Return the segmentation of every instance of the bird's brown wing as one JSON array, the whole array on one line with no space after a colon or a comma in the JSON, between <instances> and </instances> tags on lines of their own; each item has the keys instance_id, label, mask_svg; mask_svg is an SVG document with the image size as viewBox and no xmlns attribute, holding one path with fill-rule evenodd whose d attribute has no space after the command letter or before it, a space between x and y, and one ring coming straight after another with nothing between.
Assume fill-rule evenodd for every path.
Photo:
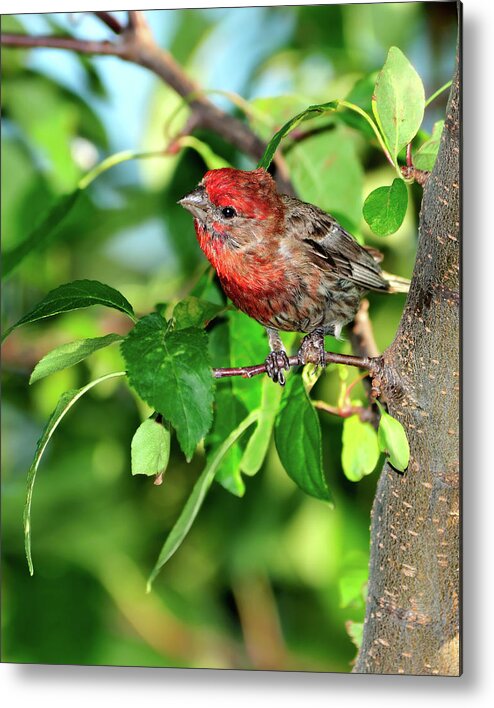
<instances>
[{"instance_id":1,"label":"bird's brown wing","mask_svg":"<svg viewBox=\"0 0 494 708\"><path fill-rule=\"evenodd\" d=\"M366 250L330 215L312 204L304 203L295 198L283 194L282 199L285 205L286 233L306 245L314 262L321 266L321 262L325 262L326 268L339 277L345 278L364 289L377 290L381 291L388 290L389 285L381 274L381 269L378 264L377 251L373 249Z\"/></svg>"}]
</instances>

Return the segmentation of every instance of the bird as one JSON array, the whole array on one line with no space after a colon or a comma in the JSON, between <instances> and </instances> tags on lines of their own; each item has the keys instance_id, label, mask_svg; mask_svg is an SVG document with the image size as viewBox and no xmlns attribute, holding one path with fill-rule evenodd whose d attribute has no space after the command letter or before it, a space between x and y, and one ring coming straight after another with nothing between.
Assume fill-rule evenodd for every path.
<instances>
[{"instance_id":1,"label":"bird","mask_svg":"<svg viewBox=\"0 0 494 708\"><path fill-rule=\"evenodd\" d=\"M409 283L407 279L389 274L381 269L382 254L376 249L363 246L328 213L315 205L278 192L274 179L265 169L243 170L227 167L207 171L197 187L177 202L192 214L199 245L216 272L224 292L236 307L265 327L271 350L265 362L267 372L271 379L283 386L285 381L284 371L290 367L286 351L279 335L280 330L305 334L298 351L300 365L312 361L325 366L324 337L329 334L339 339L343 327L353 320L363 296L368 290L385 293L408 292Z\"/></svg>"}]
</instances>

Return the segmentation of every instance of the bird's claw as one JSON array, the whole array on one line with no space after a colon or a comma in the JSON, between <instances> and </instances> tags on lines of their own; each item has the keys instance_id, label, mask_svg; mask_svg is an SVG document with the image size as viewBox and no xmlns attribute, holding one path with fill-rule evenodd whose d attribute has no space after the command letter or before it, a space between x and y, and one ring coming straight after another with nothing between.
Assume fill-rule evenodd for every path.
<instances>
[{"instance_id":1,"label":"bird's claw","mask_svg":"<svg viewBox=\"0 0 494 708\"><path fill-rule=\"evenodd\" d=\"M283 387L285 384L285 376L283 372L283 368L288 371L290 368L288 357L285 351L281 350L282 351L272 351L265 360L266 372L273 382L278 383Z\"/></svg>"},{"instance_id":2,"label":"bird's claw","mask_svg":"<svg viewBox=\"0 0 494 708\"><path fill-rule=\"evenodd\" d=\"M297 355L301 365L312 363L319 367L324 368L326 365L326 361L324 345L324 334L313 333L304 337L299 348Z\"/></svg>"}]
</instances>

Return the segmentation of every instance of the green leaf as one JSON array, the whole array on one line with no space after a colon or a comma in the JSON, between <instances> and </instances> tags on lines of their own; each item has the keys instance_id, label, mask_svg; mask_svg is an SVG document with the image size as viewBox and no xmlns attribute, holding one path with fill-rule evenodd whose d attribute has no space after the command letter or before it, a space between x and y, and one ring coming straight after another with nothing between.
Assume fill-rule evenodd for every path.
<instances>
[{"instance_id":1,"label":"green leaf","mask_svg":"<svg viewBox=\"0 0 494 708\"><path fill-rule=\"evenodd\" d=\"M337 110L338 106L338 101L332 101L322 104L312 105L292 118L286 123L280 129L272 138L268 144L262 157L257 166L258 168L262 168L267 170L281 141L285 136L302 122L309 119L325 113Z\"/></svg>"},{"instance_id":2,"label":"green leaf","mask_svg":"<svg viewBox=\"0 0 494 708\"><path fill-rule=\"evenodd\" d=\"M249 102L250 111L247 115L252 130L263 140L268 141L276 131L295 115L303 111L308 102L306 98L291 94L285 95L262 97L257 97Z\"/></svg>"},{"instance_id":3,"label":"green leaf","mask_svg":"<svg viewBox=\"0 0 494 708\"><path fill-rule=\"evenodd\" d=\"M132 475L143 474L149 476L159 475L165 472L167 467L170 455L170 429L153 417L146 420L139 426L134 435L131 444L131 465Z\"/></svg>"},{"instance_id":4,"label":"green leaf","mask_svg":"<svg viewBox=\"0 0 494 708\"><path fill-rule=\"evenodd\" d=\"M257 322L240 311L235 310L228 313L229 329L230 367L239 367L264 361L269 351L268 343L264 328ZM261 405L263 378L259 376L252 379L245 379L241 377L232 377L232 388L235 395L245 406L249 410L254 410ZM226 362L222 366L229 366Z\"/></svg>"},{"instance_id":5,"label":"green leaf","mask_svg":"<svg viewBox=\"0 0 494 708\"><path fill-rule=\"evenodd\" d=\"M215 407L213 426L205 441L208 451L206 459L210 460L216 453L223 442L234 429L244 420L248 413L244 405L234 396L230 380L225 380L217 390L215 400ZM237 441L227 452L217 470L215 477L216 481L228 491L238 497L242 497L246 491L240 468L240 463L245 445L245 435L241 440Z\"/></svg>"},{"instance_id":6,"label":"green leaf","mask_svg":"<svg viewBox=\"0 0 494 708\"><path fill-rule=\"evenodd\" d=\"M45 245L54 233L55 229L63 220L72 209L81 193L80 188L59 198L49 211L45 215L31 233L25 240L15 247L2 255L3 264L2 273L2 277L8 276L14 269L31 251L39 249Z\"/></svg>"},{"instance_id":7,"label":"green leaf","mask_svg":"<svg viewBox=\"0 0 494 708\"><path fill-rule=\"evenodd\" d=\"M342 454L341 456L343 471L346 477L351 481L356 482L373 472L378 462L380 455L379 446L377 440L377 433L369 422L362 422L357 414L345 419L343 424L342 447Z\"/></svg>"},{"instance_id":8,"label":"green leaf","mask_svg":"<svg viewBox=\"0 0 494 708\"><path fill-rule=\"evenodd\" d=\"M7 330L3 337L3 340L17 327L62 313L96 305L103 305L120 311L126 314L135 322L135 316L132 306L120 292L109 286L98 281L88 280L80 280L62 285L48 293L46 297L27 314Z\"/></svg>"},{"instance_id":9,"label":"green leaf","mask_svg":"<svg viewBox=\"0 0 494 708\"><path fill-rule=\"evenodd\" d=\"M319 499L332 503L332 498L325 479L322 464L322 445L320 424L318 416L311 403L300 376L292 376L288 381L284 391L279 412L275 424L275 443L281 463L292 480L306 493Z\"/></svg>"},{"instance_id":10,"label":"green leaf","mask_svg":"<svg viewBox=\"0 0 494 708\"><path fill-rule=\"evenodd\" d=\"M77 401L81 397L89 390L99 383L112 378L125 376L125 372L116 372L102 376L79 389L65 392L61 397L55 409L49 419L38 442L33 462L28 472L27 487L27 493L24 511L24 525L25 547L26 556L28 563L30 574L33 575L34 571L31 552L31 513L32 499L36 475L41 459L50 440L55 430L63 418Z\"/></svg>"},{"instance_id":11,"label":"green leaf","mask_svg":"<svg viewBox=\"0 0 494 708\"><path fill-rule=\"evenodd\" d=\"M172 332L167 322L156 312L141 318L121 344L121 350L127 365L129 381L141 398L163 415L175 428L180 445L189 462L198 443L207 433L211 425L214 382L210 365L207 334L202 330L192 327Z\"/></svg>"},{"instance_id":12,"label":"green leaf","mask_svg":"<svg viewBox=\"0 0 494 708\"><path fill-rule=\"evenodd\" d=\"M444 120L434 123L432 134L430 138L422 144L413 157L413 165L418 169L426 171L432 171L436 160L439 149L441 137L444 126Z\"/></svg>"},{"instance_id":13,"label":"green leaf","mask_svg":"<svg viewBox=\"0 0 494 708\"><path fill-rule=\"evenodd\" d=\"M29 383L31 384L40 379L51 374L74 365L78 363L94 352L98 350L123 339L121 335L112 333L102 337L82 339L62 345L56 348L43 357L37 364L32 372Z\"/></svg>"},{"instance_id":14,"label":"green leaf","mask_svg":"<svg viewBox=\"0 0 494 708\"><path fill-rule=\"evenodd\" d=\"M286 154L286 159L293 184L298 196L303 200L316 205L350 224L358 224L361 217L360 206L362 197L363 173L361 162L357 154L354 135L343 126L337 125L334 129L313 135L292 146Z\"/></svg>"},{"instance_id":15,"label":"green leaf","mask_svg":"<svg viewBox=\"0 0 494 708\"><path fill-rule=\"evenodd\" d=\"M193 296L190 296L176 304L172 316L175 321L175 330L191 327L196 327L203 328L213 319L226 310L226 306L216 304Z\"/></svg>"},{"instance_id":16,"label":"green leaf","mask_svg":"<svg viewBox=\"0 0 494 708\"><path fill-rule=\"evenodd\" d=\"M364 623L356 622L349 619L345 624L346 629L349 636L355 646L360 649L363 639L363 635Z\"/></svg>"},{"instance_id":17,"label":"green leaf","mask_svg":"<svg viewBox=\"0 0 494 708\"><path fill-rule=\"evenodd\" d=\"M363 215L366 221L374 233L380 236L386 236L396 232L403 222L405 217L408 204L408 195L407 188L403 180L399 178L395 178L391 186L386 186L380 187L372 191L366 199L363 208Z\"/></svg>"},{"instance_id":18,"label":"green leaf","mask_svg":"<svg viewBox=\"0 0 494 708\"><path fill-rule=\"evenodd\" d=\"M183 541L191 527L201 507L207 493L213 481L218 467L231 447L257 418L258 412L254 411L230 434L209 461L195 484L191 493L177 521L171 530L162 548L157 561L150 575L147 586L147 592L150 591L152 583L163 566L176 551Z\"/></svg>"},{"instance_id":19,"label":"green leaf","mask_svg":"<svg viewBox=\"0 0 494 708\"><path fill-rule=\"evenodd\" d=\"M408 467L410 455L409 445L404 428L400 422L384 411L380 404L381 416L378 431L378 443L381 450L388 456L390 464L397 470L403 472Z\"/></svg>"},{"instance_id":20,"label":"green leaf","mask_svg":"<svg viewBox=\"0 0 494 708\"><path fill-rule=\"evenodd\" d=\"M411 142L419 129L423 119L425 104L425 95L422 81L414 68L403 53L396 47L391 47L385 63L376 80L372 105L375 116L389 150L395 162L401 149Z\"/></svg>"},{"instance_id":21,"label":"green leaf","mask_svg":"<svg viewBox=\"0 0 494 708\"><path fill-rule=\"evenodd\" d=\"M248 442L240 463L240 467L241 471L250 476L255 475L261 467L267 454L272 433L282 394L282 387L275 385L266 375L262 382L262 395L259 419L254 432Z\"/></svg>"}]
</instances>

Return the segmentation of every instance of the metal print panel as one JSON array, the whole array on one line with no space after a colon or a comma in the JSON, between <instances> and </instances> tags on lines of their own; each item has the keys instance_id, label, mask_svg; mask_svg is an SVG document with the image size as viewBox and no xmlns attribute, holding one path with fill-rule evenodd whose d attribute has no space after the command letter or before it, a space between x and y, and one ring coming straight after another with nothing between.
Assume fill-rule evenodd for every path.
<instances>
[{"instance_id":1,"label":"metal print panel","mask_svg":"<svg viewBox=\"0 0 494 708\"><path fill-rule=\"evenodd\" d=\"M3 662L455 676L461 675L459 441L461 6L454 3L408 2L2 15L2 275L3 279L2 656Z\"/></svg>"}]
</instances>

